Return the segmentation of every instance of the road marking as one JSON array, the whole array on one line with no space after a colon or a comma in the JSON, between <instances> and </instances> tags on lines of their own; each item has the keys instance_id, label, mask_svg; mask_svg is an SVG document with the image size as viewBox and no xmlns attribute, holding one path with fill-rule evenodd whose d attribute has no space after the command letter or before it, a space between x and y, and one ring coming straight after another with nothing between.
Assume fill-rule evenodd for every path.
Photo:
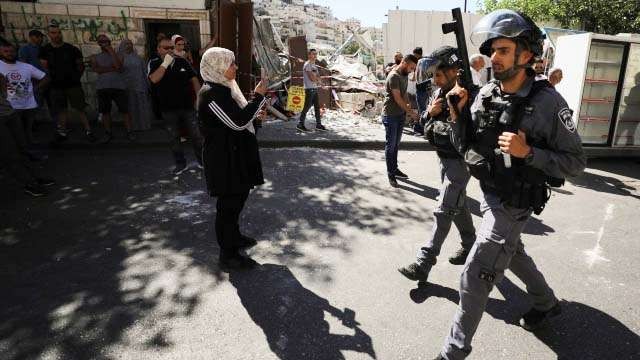
<instances>
[{"instance_id":1,"label":"road marking","mask_svg":"<svg viewBox=\"0 0 640 360\"><path fill-rule=\"evenodd\" d=\"M595 263L600 262L609 262L611 261L603 256L603 250L600 244L604 233L606 223L613 218L614 204L608 204L606 209L604 218L602 224L597 233L597 238L596 245L591 249L584 251L589 268L592 268Z\"/></svg>"}]
</instances>

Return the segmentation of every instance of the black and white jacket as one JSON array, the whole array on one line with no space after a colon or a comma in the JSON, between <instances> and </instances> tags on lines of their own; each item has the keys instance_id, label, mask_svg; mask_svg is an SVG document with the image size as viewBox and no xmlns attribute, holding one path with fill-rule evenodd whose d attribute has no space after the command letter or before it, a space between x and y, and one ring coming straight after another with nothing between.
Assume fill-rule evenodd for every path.
<instances>
[{"instance_id":1,"label":"black and white jacket","mask_svg":"<svg viewBox=\"0 0 640 360\"><path fill-rule=\"evenodd\" d=\"M254 120L265 97L258 94L248 104L245 108L241 109L232 97L230 88L214 83L206 83L201 89L198 98L198 123L204 139L203 152L203 162L208 191L211 196L225 195L242 193L264 182L256 135L243 127L248 123Z\"/></svg>"}]
</instances>

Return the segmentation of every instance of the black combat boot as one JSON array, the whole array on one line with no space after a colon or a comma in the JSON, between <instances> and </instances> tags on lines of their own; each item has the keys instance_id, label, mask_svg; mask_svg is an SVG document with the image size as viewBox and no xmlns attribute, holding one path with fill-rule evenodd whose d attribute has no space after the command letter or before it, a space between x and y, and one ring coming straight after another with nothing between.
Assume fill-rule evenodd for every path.
<instances>
[{"instance_id":1,"label":"black combat boot","mask_svg":"<svg viewBox=\"0 0 640 360\"><path fill-rule=\"evenodd\" d=\"M221 251L219 259L219 265L221 270L227 272L234 270L248 270L256 266L257 262L249 257L243 256L237 251Z\"/></svg>"},{"instance_id":2,"label":"black combat boot","mask_svg":"<svg viewBox=\"0 0 640 360\"><path fill-rule=\"evenodd\" d=\"M428 278L430 267L422 266L416 263L413 263L409 265L404 267L398 268L398 271L407 278L411 280L416 281L426 282Z\"/></svg>"},{"instance_id":3,"label":"black combat boot","mask_svg":"<svg viewBox=\"0 0 640 360\"><path fill-rule=\"evenodd\" d=\"M250 248L256 245L257 245L257 240L248 236L240 234L240 242L239 247L242 248Z\"/></svg>"},{"instance_id":4,"label":"black combat boot","mask_svg":"<svg viewBox=\"0 0 640 360\"><path fill-rule=\"evenodd\" d=\"M520 320L520 325L526 330L530 331L534 331L546 325L548 320L549 319L558 315L561 313L561 307L560 302L557 302L552 308L546 311L540 311L533 308L522 316Z\"/></svg>"},{"instance_id":5,"label":"black combat boot","mask_svg":"<svg viewBox=\"0 0 640 360\"><path fill-rule=\"evenodd\" d=\"M464 265L469 254L470 250L470 249L463 248L459 248L454 255L449 258L449 262L454 265Z\"/></svg>"}]
</instances>

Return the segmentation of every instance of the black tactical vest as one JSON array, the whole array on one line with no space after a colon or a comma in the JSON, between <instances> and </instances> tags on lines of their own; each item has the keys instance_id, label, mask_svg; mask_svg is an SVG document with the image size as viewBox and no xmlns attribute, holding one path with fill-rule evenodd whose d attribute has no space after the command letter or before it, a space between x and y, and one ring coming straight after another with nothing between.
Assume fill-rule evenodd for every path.
<instances>
[{"instance_id":1,"label":"black tactical vest","mask_svg":"<svg viewBox=\"0 0 640 360\"><path fill-rule=\"evenodd\" d=\"M497 143L499 135L504 131L518 133L520 122L525 113L533 111L533 107L529 103L531 98L540 90L552 85L547 81L535 81L529 94L525 97L513 97L506 99L501 96L498 81L494 80L478 94L482 100L482 109L473 114L473 141L465 154L465 160L469 167L470 173L479 180L483 191L495 194L500 197L503 202L514 207L524 209L530 208L537 214L541 213L550 196L550 187L562 186L564 180L550 177L540 170L524 164L524 160L510 156L510 168ZM537 141L533 139L527 139L528 144L542 149L549 148L545 141Z\"/></svg>"},{"instance_id":2,"label":"black tactical vest","mask_svg":"<svg viewBox=\"0 0 640 360\"><path fill-rule=\"evenodd\" d=\"M443 111L438 116L429 119L425 126L425 136L429 143L436 148L436 151L440 157L449 158L460 158L462 157L451 142L451 126L448 121L450 114L448 106L446 106L446 98L443 96L447 95L442 90L438 90L438 98L443 98Z\"/></svg>"}]
</instances>

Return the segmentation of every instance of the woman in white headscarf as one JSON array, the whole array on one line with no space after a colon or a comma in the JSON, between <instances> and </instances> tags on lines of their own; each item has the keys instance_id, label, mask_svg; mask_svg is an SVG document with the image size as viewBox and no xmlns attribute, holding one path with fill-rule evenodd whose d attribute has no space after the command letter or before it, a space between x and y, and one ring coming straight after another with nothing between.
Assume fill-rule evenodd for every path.
<instances>
[{"instance_id":1,"label":"woman in white headscarf","mask_svg":"<svg viewBox=\"0 0 640 360\"><path fill-rule=\"evenodd\" d=\"M118 52L123 60L123 74L126 80L130 114L131 114L133 130L139 131L142 130L147 130L151 128L151 117L152 113L149 92L146 66L144 60L135 52L132 41L128 39L124 39L119 43Z\"/></svg>"},{"instance_id":2,"label":"woman in white headscarf","mask_svg":"<svg viewBox=\"0 0 640 360\"><path fill-rule=\"evenodd\" d=\"M247 101L235 81L237 67L233 52L227 49L215 47L207 50L203 55L200 68L204 84L198 95L198 122L204 139L203 150L203 162L208 192L213 197L217 197L217 210L215 227L217 240L220 247L220 265L223 270L234 269L247 269L256 265L255 261L241 254L240 249L255 245L256 240L240 234L238 220L250 190L255 186L264 183L254 124L260 110L267 89L265 81L260 81L254 91L254 99Z\"/></svg>"}]
</instances>

